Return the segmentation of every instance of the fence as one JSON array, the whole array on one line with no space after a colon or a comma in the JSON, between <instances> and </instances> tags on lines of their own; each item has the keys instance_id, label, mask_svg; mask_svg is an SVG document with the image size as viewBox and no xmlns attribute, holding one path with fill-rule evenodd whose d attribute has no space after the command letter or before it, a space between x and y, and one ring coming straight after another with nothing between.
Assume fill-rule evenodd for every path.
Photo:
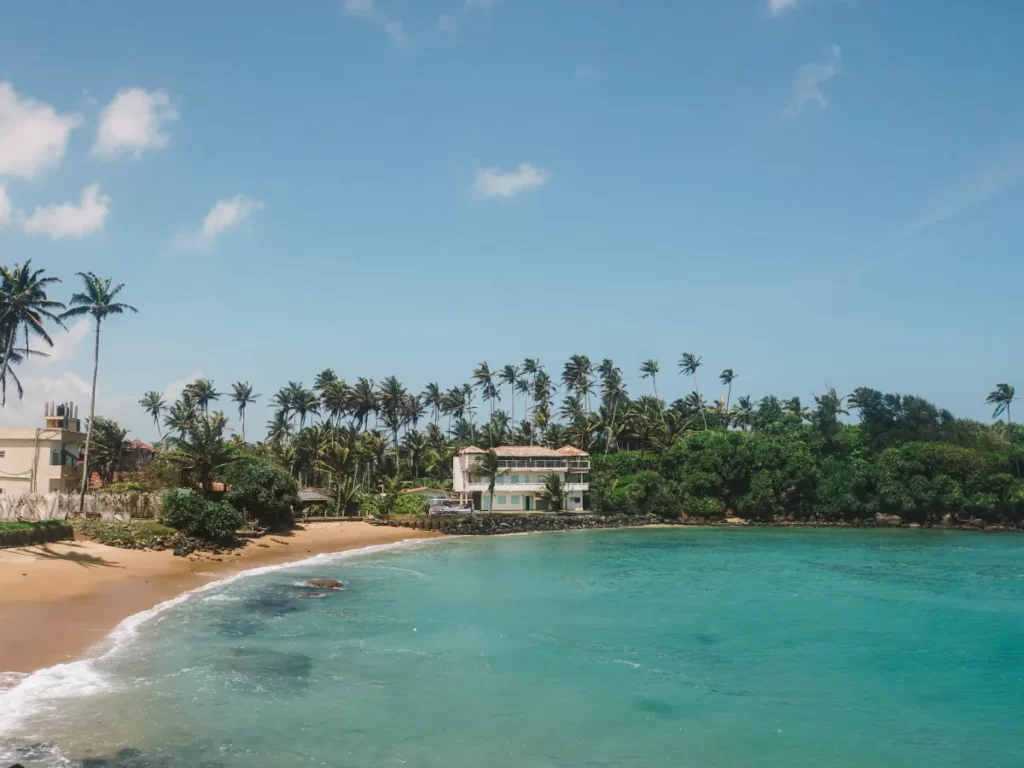
<instances>
[{"instance_id":1,"label":"fence","mask_svg":"<svg viewBox=\"0 0 1024 768\"><path fill-rule=\"evenodd\" d=\"M0 521L8 522L17 521L62 520L77 515L79 508L79 494L59 493L25 493L21 494L0 494ZM151 519L158 516L161 506L161 495L152 493L92 493L86 495L83 516L97 519L126 521L133 518Z\"/></svg>"}]
</instances>

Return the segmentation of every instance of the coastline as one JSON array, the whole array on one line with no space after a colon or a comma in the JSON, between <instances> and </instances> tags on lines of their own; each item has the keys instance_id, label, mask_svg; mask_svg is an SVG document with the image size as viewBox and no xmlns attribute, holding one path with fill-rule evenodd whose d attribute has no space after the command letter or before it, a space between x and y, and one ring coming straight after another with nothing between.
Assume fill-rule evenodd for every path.
<instances>
[{"instance_id":1,"label":"coastline","mask_svg":"<svg viewBox=\"0 0 1024 768\"><path fill-rule=\"evenodd\" d=\"M69 542L0 550L0 673L29 673L80 657L110 634L124 619L203 586L249 570L303 560L319 555L442 535L435 532L372 526L363 522L311 523L286 534L268 536L250 543L237 553L218 555L197 554L188 558L174 557L171 552L127 550L84 541Z\"/></svg>"}]
</instances>

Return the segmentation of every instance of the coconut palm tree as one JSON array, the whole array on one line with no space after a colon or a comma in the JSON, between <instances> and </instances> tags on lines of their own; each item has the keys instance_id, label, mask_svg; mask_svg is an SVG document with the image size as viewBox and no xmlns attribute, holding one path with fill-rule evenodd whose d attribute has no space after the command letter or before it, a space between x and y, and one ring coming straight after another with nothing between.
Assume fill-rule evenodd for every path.
<instances>
[{"instance_id":1,"label":"coconut palm tree","mask_svg":"<svg viewBox=\"0 0 1024 768\"><path fill-rule=\"evenodd\" d=\"M163 440L163 434L160 428L160 418L167 406L161 393L157 391L149 391L139 400L139 404L152 418L157 428L160 439Z\"/></svg>"},{"instance_id":2,"label":"coconut palm tree","mask_svg":"<svg viewBox=\"0 0 1024 768\"><path fill-rule=\"evenodd\" d=\"M988 395L985 402L990 405L994 405L995 409L992 417L996 419L1005 412L1007 425L1011 424L1011 403L1016 399L1015 394L1015 388L1007 383L1000 383L995 390Z\"/></svg>"},{"instance_id":3,"label":"coconut palm tree","mask_svg":"<svg viewBox=\"0 0 1024 768\"><path fill-rule=\"evenodd\" d=\"M799 396L795 396L786 400L782 401L782 406L786 412L796 417L802 422L808 420L810 416L810 409L803 405Z\"/></svg>"},{"instance_id":4,"label":"coconut palm tree","mask_svg":"<svg viewBox=\"0 0 1024 768\"><path fill-rule=\"evenodd\" d=\"M516 388L520 379L520 370L517 365L506 364L498 374L498 378L505 384L509 386L511 398L511 422L515 424L515 402Z\"/></svg>"},{"instance_id":5,"label":"coconut palm tree","mask_svg":"<svg viewBox=\"0 0 1024 768\"><path fill-rule=\"evenodd\" d=\"M316 393L311 390L303 388L300 383L298 390L294 392L294 397L292 403L292 409L299 417L299 424L300 432L304 427L306 416L319 414L320 410L320 403Z\"/></svg>"},{"instance_id":6,"label":"coconut palm tree","mask_svg":"<svg viewBox=\"0 0 1024 768\"><path fill-rule=\"evenodd\" d=\"M262 396L254 393L252 385L247 382L235 382L232 386L232 390L230 399L237 404L241 425L242 441L246 442L246 414L247 406L255 403L257 398Z\"/></svg>"},{"instance_id":7,"label":"coconut palm tree","mask_svg":"<svg viewBox=\"0 0 1024 768\"><path fill-rule=\"evenodd\" d=\"M427 384L421 396L424 403L433 410L433 414L434 424L437 425L443 408L445 403L445 394L440 388L437 382L432 382Z\"/></svg>"},{"instance_id":8,"label":"coconut palm tree","mask_svg":"<svg viewBox=\"0 0 1024 768\"><path fill-rule=\"evenodd\" d=\"M371 414L376 413L378 406L378 401L373 379L360 377L350 391L350 395L348 411L351 415L354 423L361 431L365 431Z\"/></svg>"},{"instance_id":9,"label":"coconut palm tree","mask_svg":"<svg viewBox=\"0 0 1024 768\"><path fill-rule=\"evenodd\" d=\"M563 368L562 380L568 389L574 391L577 398L581 400L586 410L590 411L590 403L589 398L593 391L593 368L589 357L582 355L573 355Z\"/></svg>"},{"instance_id":10,"label":"coconut palm tree","mask_svg":"<svg viewBox=\"0 0 1024 768\"><path fill-rule=\"evenodd\" d=\"M475 386L481 390L481 395L484 401L488 402L489 406L489 418L488 427L490 431L493 420L494 410L494 402L500 400L500 394L494 382L494 380L498 372L491 370L486 362L481 362L473 372L473 377L475 382ZM493 433L492 435L492 445L493 443Z\"/></svg>"},{"instance_id":11,"label":"coconut palm tree","mask_svg":"<svg viewBox=\"0 0 1024 768\"><path fill-rule=\"evenodd\" d=\"M204 414L190 424L184 437L172 438L172 449L167 455L168 459L187 471L194 472L205 495L211 493L213 472L238 460L239 455L224 436L227 422L222 412L211 415Z\"/></svg>"},{"instance_id":12,"label":"coconut palm tree","mask_svg":"<svg viewBox=\"0 0 1024 768\"><path fill-rule=\"evenodd\" d=\"M476 462L476 471L488 479L488 486L489 502L488 511L493 512L496 479L501 473L500 461L495 451L492 449L478 458Z\"/></svg>"},{"instance_id":13,"label":"coconut palm tree","mask_svg":"<svg viewBox=\"0 0 1024 768\"><path fill-rule=\"evenodd\" d=\"M651 378L654 391L655 398L658 398L656 379L657 376L660 371L659 360L651 358L640 365L641 378Z\"/></svg>"},{"instance_id":14,"label":"coconut palm tree","mask_svg":"<svg viewBox=\"0 0 1024 768\"><path fill-rule=\"evenodd\" d=\"M316 377L313 386L313 390L322 394L323 392L330 383L336 381L337 377L333 370L329 368L326 368Z\"/></svg>"},{"instance_id":15,"label":"coconut palm tree","mask_svg":"<svg viewBox=\"0 0 1024 768\"><path fill-rule=\"evenodd\" d=\"M565 487L560 475L552 473L545 476L543 480L543 484L540 494L540 498L546 501L557 511L563 510L566 493Z\"/></svg>"},{"instance_id":16,"label":"coconut palm tree","mask_svg":"<svg viewBox=\"0 0 1024 768\"><path fill-rule=\"evenodd\" d=\"M0 329L3 333L3 357L0 366L0 406L6 405L6 383L11 365L15 360L14 345L18 332L23 329L25 341L24 356L31 355L29 341L31 335L39 337L47 346L52 347L54 342L44 327L44 321L48 320L61 324L64 315L57 313L66 306L47 297L47 286L61 282L57 277L43 277L45 270L31 270L31 259L21 265L15 264L13 268L0 267ZM18 360L22 359L23 355L18 355ZM19 398L22 393L19 385Z\"/></svg>"},{"instance_id":17,"label":"coconut palm tree","mask_svg":"<svg viewBox=\"0 0 1024 768\"><path fill-rule=\"evenodd\" d=\"M340 427L342 417L347 413L350 403L350 390L344 379L336 379L326 383L320 394L321 404L324 412L328 418L335 426Z\"/></svg>"},{"instance_id":18,"label":"coconut palm tree","mask_svg":"<svg viewBox=\"0 0 1024 768\"><path fill-rule=\"evenodd\" d=\"M728 428L728 419L731 396L731 389L732 383L738 376L731 368L727 368L722 371L719 377L721 383L728 387L725 403L726 425Z\"/></svg>"},{"instance_id":19,"label":"coconut palm tree","mask_svg":"<svg viewBox=\"0 0 1024 768\"><path fill-rule=\"evenodd\" d=\"M732 423L744 431L747 431L753 411L753 404L750 396L740 396L737 400L737 408L731 415Z\"/></svg>"},{"instance_id":20,"label":"coconut palm tree","mask_svg":"<svg viewBox=\"0 0 1024 768\"><path fill-rule=\"evenodd\" d=\"M187 385L186 389L189 393L193 401L196 405L204 414L208 414L208 406L213 401L219 400L221 393L216 391L213 381L209 379L200 378Z\"/></svg>"},{"instance_id":21,"label":"coconut palm tree","mask_svg":"<svg viewBox=\"0 0 1024 768\"><path fill-rule=\"evenodd\" d=\"M406 422L406 407L407 390L395 376L387 376L380 386L378 395L379 399L379 409L385 426L393 433L393 446L397 457L399 446L398 432Z\"/></svg>"},{"instance_id":22,"label":"coconut palm tree","mask_svg":"<svg viewBox=\"0 0 1024 768\"><path fill-rule=\"evenodd\" d=\"M171 407L167 409L167 414L164 420L164 424L170 432L177 432L179 437L183 438L192 424L196 419L198 415L194 404L190 398L184 398L175 402Z\"/></svg>"},{"instance_id":23,"label":"coconut palm tree","mask_svg":"<svg viewBox=\"0 0 1024 768\"><path fill-rule=\"evenodd\" d=\"M697 371L702 363L702 358L698 357L691 353L683 353L678 364L681 373L694 378L695 391L697 402L704 403L700 397L697 376ZM707 428L706 414L701 410L702 417L705 431Z\"/></svg>"},{"instance_id":24,"label":"coconut palm tree","mask_svg":"<svg viewBox=\"0 0 1024 768\"><path fill-rule=\"evenodd\" d=\"M88 457L93 423L95 416L95 401L98 372L101 327L104 320L111 316L124 314L126 312L138 313L137 309L130 305L115 301L125 284L112 285L112 279L108 278L104 279L91 272L87 273L78 272L78 276L82 278L84 283L84 291L73 294L68 307L60 316L61 320L84 315L91 315L95 321L94 365L90 401L89 421L87 429L84 453L84 465L88 468ZM84 500L88 482L88 472L84 471L81 485L79 509L79 515L84 507Z\"/></svg>"}]
</instances>

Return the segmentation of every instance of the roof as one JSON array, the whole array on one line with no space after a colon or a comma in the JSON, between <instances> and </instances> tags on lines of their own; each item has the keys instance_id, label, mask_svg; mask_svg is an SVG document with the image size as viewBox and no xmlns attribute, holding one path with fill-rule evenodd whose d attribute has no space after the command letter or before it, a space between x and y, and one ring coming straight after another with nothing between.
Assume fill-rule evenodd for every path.
<instances>
[{"instance_id":1,"label":"roof","mask_svg":"<svg viewBox=\"0 0 1024 768\"><path fill-rule=\"evenodd\" d=\"M126 448L133 450L141 450L150 452L154 452L154 448L150 445L140 440L133 439L126 442Z\"/></svg>"},{"instance_id":2,"label":"roof","mask_svg":"<svg viewBox=\"0 0 1024 768\"><path fill-rule=\"evenodd\" d=\"M574 446L566 445L556 450L556 453L565 456L589 456L586 452L579 449Z\"/></svg>"},{"instance_id":3,"label":"roof","mask_svg":"<svg viewBox=\"0 0 1024 768\"><path fill-rule=\"evenodd\" d=\"M301 502L328 502L333 496L329 489L319 488L302 488L297 491Z\"/></svg>"},{"instance_id":4,"label":"roof","mask_svg":"<svg viewBox=\"0 0 1024 768\"><path fill-rule=\"evenodd\" d=\"M493 449L497 457L512 458L564 458L568 456L587 456L588 454L571 446L566 446L557 450L541 446L499 446ZM485 454L488 452L473 445L459 452L461 454Z\"/></svg>"},{"instance_id":5,"label":"roof","mask_svg":"<svg viewBox=\"0 0 1024 768\"><path fill-rule=\"evenodd\" d=\"M426 486L416 487L400 491L401 494L413 494L417 493L421 494L426 493L435 493L444 494L448 492L442 489Z\"/></svg>"}]
</instances>

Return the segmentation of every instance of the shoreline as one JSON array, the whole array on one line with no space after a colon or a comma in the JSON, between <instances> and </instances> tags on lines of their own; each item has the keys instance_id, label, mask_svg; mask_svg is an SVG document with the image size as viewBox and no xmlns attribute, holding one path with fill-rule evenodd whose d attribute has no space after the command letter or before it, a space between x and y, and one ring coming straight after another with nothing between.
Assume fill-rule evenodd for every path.
<instances>
[{"instance_id":1,"label":"shoreline","mask_svg":"<svg viewBox=\"0 0 1024 768\"><path fill-rule=\"evenodd\" d=\"M109 636L125 619L197 589L258 568L283 565L324 555L418 539L436 538L442 533L376 526L361 522L339 523L309 523L296 530L252 541L238 552L221 555L199 554L187 558L175 557L168 551L127 550L85 541L67 542L0 550L0 673L26 674L81 658L92 648Z\"/></svg>"}]
</instances>

